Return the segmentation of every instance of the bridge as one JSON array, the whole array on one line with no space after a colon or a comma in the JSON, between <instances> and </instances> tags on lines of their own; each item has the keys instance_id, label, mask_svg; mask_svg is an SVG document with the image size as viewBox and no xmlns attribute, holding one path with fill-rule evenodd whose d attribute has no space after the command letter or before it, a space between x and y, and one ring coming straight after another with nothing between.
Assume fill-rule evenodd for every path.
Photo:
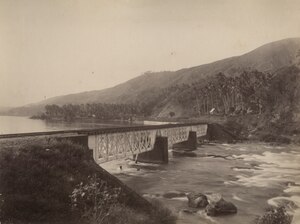
<instances>
[{"instance_id":1,"label":"bridge","mask_svg":"<svg viewBox=\"0 0 300 224\"><path fill-rule=\"evenodd\" d=\"M37 143L42 140L47 143L50 139L63 140L68 140L83 145L88 151L88 147L93 153L93 157L95 161L99 166L95 166L101 177L109 183L109 186L118 187L128 195L128 199L124 199L124 203L129 206L133 206L146 212L153 209L153 205L114 176L101 167L101 164L108 161L134 156L134 159L138 161L156 163L168 163L168 148L184 147L184 149L197 149L197 138L205 136L208 140L220 140L225 136L230 134L220 128L217 124L197 123L187 123L185 124L173 124L145 126L94 129L74 130L61 131L43 132L28 133L0 135L0 146L10 144L18 146L23 141L32 143Z\"/></svg>"},{"instance_id":2,"label":"bridge","mask_svg":"<svg viewBox=\"0 0 300 224\"><path fill-rule=\"evenodd\" d=\"M96 129L72 130L65 131L43 132L16 134L0 135L0 139L7 138L32 137L39 136L45 136L49 138L64 139L68 139L72 141L86 146L93 151L94 160L99 164L109 161L133 156L135 160L146 162L168 163L168 148L182 146L186 148L195 149L197 146L197 138L198 138L207 134L208 124L202 123L187 123L185 124L172 124L162 125L142 126Z\"/></svg>"},{"instance_id":3,"label":"bridge","mask_svg":"<svg viewBox=\"0 0 300 224\"><path fill-rule=\"evenodd\" d=\"M192 142L196 142L196 138L206 135L207 129L207 124L177 124L175 125L170 125L150 126L134 128L129 128L126 130L114 130L113 132L109 132L106 130L94 131L88 132L88 145L90 149L93 149L93 157L97 163L101 163L134 155L144 161L149 160L167 162L167 149L178 143L186 143L186 146L194 148L196 145L192 146Z\"/></svg>"}]
</instances>

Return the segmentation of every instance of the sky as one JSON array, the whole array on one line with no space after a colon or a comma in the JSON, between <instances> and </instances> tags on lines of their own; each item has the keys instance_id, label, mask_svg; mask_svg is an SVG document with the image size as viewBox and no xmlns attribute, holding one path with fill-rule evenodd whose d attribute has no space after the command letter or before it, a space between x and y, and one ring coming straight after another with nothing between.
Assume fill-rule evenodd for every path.
<instances>
[{"instance_id":1,"label":"sky","mask_svg":"<svg viewBox=\"0 0 300 224\"><path fill-rule=\"evenodd\" d=\"M86 91L108 88L140 75L147 71L160 71L173 70L204 64L228 57L243 54L269 42L292 37L300 37L300 0L295 0L0 0L0 106L18 106L36 102L55 96Z\"/></svg>"}]
</instances>

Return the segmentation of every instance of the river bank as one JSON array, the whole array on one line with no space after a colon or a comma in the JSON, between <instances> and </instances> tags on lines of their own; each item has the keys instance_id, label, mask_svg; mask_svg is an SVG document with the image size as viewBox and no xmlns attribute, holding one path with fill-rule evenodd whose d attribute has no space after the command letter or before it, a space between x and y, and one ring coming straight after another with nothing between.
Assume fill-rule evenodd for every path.
<instances>
[{"instance_id":1,"label":"river bank","mask_svg":"<svg viewBox=\"0 0 300 224\"><path fill-rule=\"evenodd\" d=\"M147 198L155 198L159 200L176 214L179 216L177 224L200 223L206 224L215 223L230 224L251 223L258 216L262 215L270 205L277 205L291 201L295 205L291 211L294 215L293 224L299 223L300 191L300 150L298 146L292 145L287 145L275 146L263 143L238 143L236 144L209 144L201 146L195 151L193 157L177 157L173 156L170 150L170 161L168 165L133 164L131 161L117 161L104 164L102 167L114 174L126 184ZM208 194L213 193L220 193L225 199L234 203L238 209L238 213L235 215L216 217L211 217L207 216L203 209L193 214L188 214L183 211L188 208L186 196L170 198L165 195L171 192L176 192L180 194L186 194L190 192L199 192Z\"/></svg>"},{"instance_id":2,"label":"river bank","mask_svg":"<svg viewBox=\"0 0 300 224\"><path fill-rule=\"evenodd\" d=\"M231 116L227 117L226 121L222 123L226 129L230 130L235 135L248 140L253 141L257 141L275 143L280 144L282 143L287 144L291 143L296 144L300 144L300 121L296 120L297 119L293 120L291 116L283 117L275 117L270 114L261 114L257 115L251 115L235 116Z\"/></svg>"},{"instance_id":3,"label":"river bank","mask_svg":"<svg viewBox=\"0 0 300 224\"><path fill-rule=\"evenodd\" d=\"M166 123L190 123L194 122L217 123L225 127L228 131L232 133L240 139L247 139L253 141L257 141L283 143L300 143L300 123L295 121L288 121L272 118L264 114L259 115L251 114L247 114L245 115L233 115L229 116L213 115L203 115L200 117L191 117L187 118L181 117L164 118L154 117L145 117L136 119L131 121L125 120L106 120L89 117L90 118L77 118L72 121L65 121L62 119L55 119L57 118L43 120L39 119L30 119L26 117L8 116L0 116L0 123L2 124L0 128L0 134L43 131L49 131L92 128L99 128L119 126L129 126L152 125Z\"/></svg>"},{"instance_id":4,"label":"river bank","mask_svg":"<svg viewBox=\"0 0 300 224\"><path fill-rule=\"evenodd\" d=\"M239 142L235 144L216 144L211 143L199 146L197 150L184 154L169 152L170 160L168 165L142 164L143 163L136 164L129 160L116 161L100 165L115 175L126 184L146 198L159 200L179 217L178 224L194 223L201 222L205 224L216 223L233 224L250 223L258 216L263 214L268 206L284 203L293 202L290 212L294 215L293 223L299 222L299 212L300 182L299 178L300 174L299 170L300 152L299 146L283 144L268 144L260 142ZM233 202L238 207L238 213L234 215L218 217L213 218L206 215L204 209L191 214L184 212L188 210L186 194L191 192L209 194L217 193L222 195L225 200ZM176 196L170 196L174 191ZM234 131L239 129L233 129L229 131Z\"/></svg>"},{"instance_id":5,"label":"river bank","mask_svg":"<svg viewBox=\"0 0 300 224\"><path fill-rule=\"evenodd\" d=\"M170 211L162 206L160 203L155 201L149 202L135 192L99 166L93 159L91 151L86 147L66 141L58 141L54 139L48 139L40 137L26 141L19 142L15 138L14 145L9 144L10 142L4 140L0 141L0 222L6 224L77 224L96 224L100 223L107 224L115 223L150 224L175 224L176 217L172 215Z\"/></svg>"}]
</instances>

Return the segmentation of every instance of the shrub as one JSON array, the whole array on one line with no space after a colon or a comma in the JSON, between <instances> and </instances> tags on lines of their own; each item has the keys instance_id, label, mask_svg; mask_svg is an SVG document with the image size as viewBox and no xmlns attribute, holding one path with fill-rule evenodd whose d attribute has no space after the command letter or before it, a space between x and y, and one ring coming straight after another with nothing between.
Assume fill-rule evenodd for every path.
<instances>
[{"instance_id":1,"label":"shrub","mask_svg":"<svg viewBox=\"0 0 300 224\"><path fill-rule=\"evenodd\" d=\"M81 220L80 218L81 223L94 224L121 224L125 223L136 224L175 224L176 218L169 209L163 207L159 201L152 201L153 209L147 213L140 211L134 210L118 202L118 198L122 190L118 188L108 188L107 183L95 176L90 178L87 184L80 183L74 190L71 197L74 210L80 214Z\"/></svg>"},{"instance_id":2,"label":"shrub","mask_svg":"<svg viewBox=\"0 0 300 224\"><path fill-rule=\"evenodd\" d=\"M126 223L131 224L154 224L152 220L149 215L144 213L138 212L130 208L120 204L116 204L116 205L111 207L108 212L109 215L100 223L101 222L93 223L88 223L91 224L122 224Z\"/></svg>"},{"instance_id":3,"label":"shrub","mask_svg":"<svg viewBox=\"0 0 300 224\"><path fill-rule=\"evenodd\" d=\"M291 224L292 218L292 216L288 214L285 208L285 206L280 206L277 208L271 207L266 210L265 214L257 218L256 217L255 223L258 224Z\"/></svg>"},{"instance_id":4,"label":"shrub","mask_svg":"<svg viewBox=\"0 0 300 224\"><path fill-rule=\"evenodd\" d=\"M157 200L153 200L151 203L153 204L153 210L148 213L138 212L122 205L118 204L116 206L112 206L109 211L109 214L102 224L122 224L126 223L131 224L175 224L176 222L176 218L169 209L163 207L161 203ZM97 223L92 223L92 224L96 224Z\"/></svg>"},{"instance_id":5,"label":"shrub","mask_svg":"<svg viewBox=\"0 0 300 224\"><path fill-rule=\"evenodd\" d=\"M83 181L84 183L91 172L89 165L90 158L85 148L68 142L59 142L53 141L45 149L45 146L36 144L32 145L26 145L17 151L12 149L0 150L0 187L1 199L3 200L0 212L1 221L12 219L28 222L54 221L61 220L70 219L72 215L70 195L76 185Z\"/></svg>"},{"instance_id":6,"label":"shrub","mask_svg":"<svg viewBox=\"0 0 300 224\"><path fill-rule=\"evenodd\" d=\"M79 213L82 221L90 224L95 223L102 223L106 220L110 213L111 207L118 205L118 199L121 189L119 188L113 188L108 186L106 181L101 180L100 178L95 175L93 177L89 177L88 183L84 184L82 182L74 189L71 196L72 204L74 211Z\"/></svg>"},{"instance_id":7,"label":"shrub","mask_svg":"<svg viewBox=\"0 0 300 224\"><path fill-rule=\"evenodd\" d=\"M130 197L130 195L126 195L123 189L109 186L104 175L100 173L89 152L85 147L67 142L49 141L51 142L38 144L25 144L17 148L6 148L2 147L0 150L0 222L5 224L44 223L85 224L119 224L123 223L140 224L171 224L175 223L175 218L168 209L166 209L156 202L152 211L146 212L137 211L127 207L120 203L122 197Z\"/></svg>"}]
</instances>

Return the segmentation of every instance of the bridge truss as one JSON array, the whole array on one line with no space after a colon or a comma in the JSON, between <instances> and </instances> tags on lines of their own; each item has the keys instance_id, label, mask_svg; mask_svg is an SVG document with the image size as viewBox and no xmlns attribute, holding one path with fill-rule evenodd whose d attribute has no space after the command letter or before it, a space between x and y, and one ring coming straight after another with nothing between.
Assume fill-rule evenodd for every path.
<instances>
[{"instance_id":1,"label":"bridge truss","mask_svg":"<svg viewBox=\"0 0 300 224\"><path fill-rule=\"evenodd\" d=\"M161 128L145 130L130 130L121 132L111 133L102 133L89 135L89 148L93 148L93 154L94 158L97 163L101 163L130 156L144 152L152 150L154 146L155 140L157 136L168 137L168 145L170 148L174 144L188 140L188 136L190 131L195 131L198 137L206 135L207 128L207 124L200 124L196 125L193 125L170 127Z\"/></svg>"}]
</instances>

